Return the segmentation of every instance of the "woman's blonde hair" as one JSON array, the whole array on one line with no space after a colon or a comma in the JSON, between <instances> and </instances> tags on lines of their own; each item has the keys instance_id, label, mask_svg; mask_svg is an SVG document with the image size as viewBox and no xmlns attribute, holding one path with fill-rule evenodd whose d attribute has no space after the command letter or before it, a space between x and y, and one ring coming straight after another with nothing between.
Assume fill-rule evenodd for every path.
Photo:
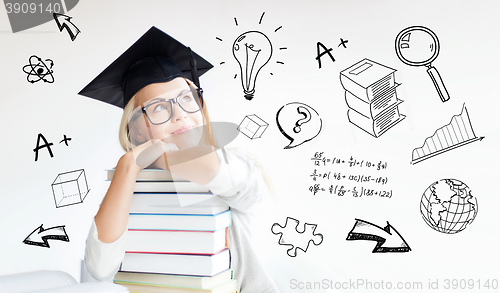
<instances>
[{"instance_id":1,"label":"woman's blonde hair","mask_svg":"<svg viewBox=\"0 0 500 293\"><path fill-rule=\"evenodd\" d=\"M123 112L119 129L119 140L121 145L124 150L128 152L138 145L138 143L135 139L131 133L129 126L130 119L133 112L136 107L137 94L135 94L129 101L126 105ZM209 114L205 101L203 99L203 108L200 110L202 113L204 125L205 125L201 142L203 144L209 144L212 146L217 147L215 142L214 142L212 130L210 125L210 121ZM184 78L191 88L196 89L197 87L193 82L186 78Z\"/></svg>"}]
</instances>

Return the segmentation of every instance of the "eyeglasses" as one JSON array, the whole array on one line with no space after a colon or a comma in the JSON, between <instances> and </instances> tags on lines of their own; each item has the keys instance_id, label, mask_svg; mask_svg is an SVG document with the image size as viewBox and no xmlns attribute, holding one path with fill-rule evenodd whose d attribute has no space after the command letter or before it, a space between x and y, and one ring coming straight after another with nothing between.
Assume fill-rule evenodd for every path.
<instances>
[{"instance_id":1,"label":"eyeglasses","mask_svg":"<svg viewBox=\"0 0 500 293\"><path fill-rule=\"evenodd\" d=\"M162 98L152 99L154 101L145 106L133 116L131 120L135 120L141 112L145 114L150 122L154 125L162 124L168 122L172 118L174 110L174 104L177 103L183 111L190 113L194 113L201 110L203 107L203 100L202 95L203 91L201 88L188 90L182 93L178 96L174 98L170 99L160 99Z\"/></svg>"}]
</instances>

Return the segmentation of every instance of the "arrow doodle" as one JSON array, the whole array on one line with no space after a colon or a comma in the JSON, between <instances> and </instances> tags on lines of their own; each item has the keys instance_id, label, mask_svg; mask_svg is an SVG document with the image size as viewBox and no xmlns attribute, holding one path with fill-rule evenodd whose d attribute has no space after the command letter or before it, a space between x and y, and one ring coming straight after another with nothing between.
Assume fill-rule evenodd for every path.
<instances>
[{"instance_id":1,"label":"arrow doodle","mask_svg":"<svg viewBox=\"0 0 500 293\"><path fill-rule=\"evenodd\" d=\"M69 34L72 41L74 41L79 33L80 33L80 31L71 21L72 17L62 14L57 13L53 13L53 16L55 20L60 31L62 32L65 27Z\"/></svg>"},{"instance_id":2,"label":"arrow doodle","mask_svg":"<svg viewBox=\"0 0 500 293\"><path fill-rule=\"evenodd\" d=\"M50 248L48 241L49 239L58 240L69 242L69 238L66 233L64 226L56 226L48 229L44 229L42 224L33 231L33 232L22 242L26 244Z\"/></svg>"},{"instance_id":3,"label":"arrow doodle","mask_svg":"<svg viewBox=\"0 0 500 293\"><path fill-rule=\"evenodd\" d=\"M401 252L406 252L411 251L411 249L406 242L395 228L387 222L387 225L383 228L364 220L356 219L354 226L347 236L346 240L361 240L378 241L372 253Z\"/></svg>"}]
</instances>

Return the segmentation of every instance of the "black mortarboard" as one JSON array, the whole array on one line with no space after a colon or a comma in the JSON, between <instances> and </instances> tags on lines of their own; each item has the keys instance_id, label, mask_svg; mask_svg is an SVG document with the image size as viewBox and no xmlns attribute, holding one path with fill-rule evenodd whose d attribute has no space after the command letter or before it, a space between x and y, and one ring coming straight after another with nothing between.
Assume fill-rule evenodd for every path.
<instances>
[{"instance_id":1,"label":"black mortarboard","mask_svg":"<svg viewBox=\"0 0 500 293\"><path fill-rule=\"evenodd\" d=\"M177 77L185 77L189 79L199 86L198 77L206 72L213 67L210 63L170 36L157 28L153 26L148 31L83 89L79 93L79 94L92 98L123 108L134 94L142 88L149 84L169 81Z\"/></svg>"}]
</instances>

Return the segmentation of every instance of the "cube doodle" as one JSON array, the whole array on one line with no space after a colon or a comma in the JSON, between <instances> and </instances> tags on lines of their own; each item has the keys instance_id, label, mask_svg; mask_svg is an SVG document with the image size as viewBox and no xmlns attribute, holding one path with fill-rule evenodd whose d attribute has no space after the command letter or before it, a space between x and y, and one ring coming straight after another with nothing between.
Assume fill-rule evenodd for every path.
<instances>
[{"instance_id":1,"label":"cube doodle","mask_svg":"<svg viewBox=\"0 0 500 293\"><path fill-rule=\"evenodd\" d=\"M287 254L291 257L297 257L297 249L299 249L306 253L308 247L311 242L316 246L321 244L323 240L323 235L315 232L317 225L307 223L303 224L301 231L299 231L299 221L291 217L287 217L284 227L277 223L273 224L271 228L271 232L276 235L280 235L279 244L282 245L292 246L287 250Z\"/></svg>"},{"instance_id":2,"label":"cube doodle","mask_svg":"<svg viewBox=\"0 0 500 293\"><path fill-rule=\"evenodd\" d=\"M268 123L267 123L260 118L254 114L250 115L247 115L242 121L238 127L239 131L244 134L251 139L260 138L265 130L267 129L268 125Z\"/></svg>"},{"instance_id":3,"label":"cube doodle","mask_svg":"<svg viewBox=\"0 0 500 293\"><path fill-rule=\"evenodd\" d=\"M61 207L78 203L82 203L89 191L84 170L82 169L73 171L59 174L58 175L52 184L53 195L55 201L56 207Z\"/></svg>"}]
</instances>

